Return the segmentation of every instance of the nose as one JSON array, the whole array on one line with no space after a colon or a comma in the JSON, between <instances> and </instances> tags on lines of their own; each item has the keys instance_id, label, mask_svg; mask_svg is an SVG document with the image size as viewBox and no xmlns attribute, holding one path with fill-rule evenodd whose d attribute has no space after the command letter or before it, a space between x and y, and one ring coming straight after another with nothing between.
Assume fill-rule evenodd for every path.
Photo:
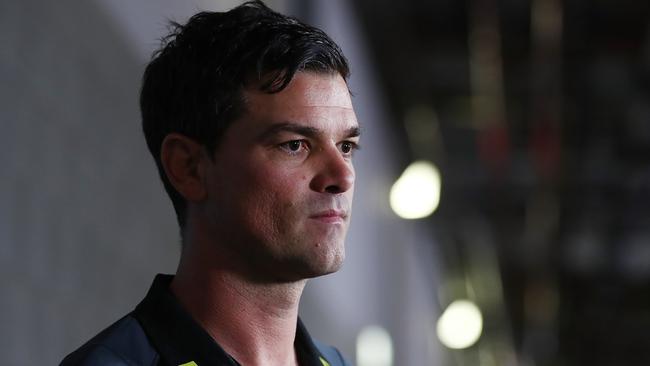
<instances>
[{"instance_id":1,"label":"nose","mask_svg":"<svg viewBox=\"0 0 650 366\"><path fill-rule=\"evenodd\" d=\"M355 172L351 160L344 158L336 147L321 151L321 156L316 167L317 169L316 173L310 184L310 188L314 191L321 193L325 193L336 194L343 193L349 190L353 187L355 178Z\"/></svg>"}]
</instances>

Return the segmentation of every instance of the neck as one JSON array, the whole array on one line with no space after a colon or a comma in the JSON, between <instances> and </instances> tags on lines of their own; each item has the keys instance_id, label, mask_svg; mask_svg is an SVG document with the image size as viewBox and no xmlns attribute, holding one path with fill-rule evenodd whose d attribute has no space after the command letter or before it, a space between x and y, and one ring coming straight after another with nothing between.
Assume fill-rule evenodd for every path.
<instances>
[{"instance_id":1,"label":"neck","mask_svg":"<svg viewBox=\"0 0 650 366\"><path fill-rule=\"evenodd\" d=\"M298 313L298 304L306 281L283 283L264 283L254 282L220 264L216 253L210 253L212 246L200 245L193 243L186 243L176 275L171 285L171 290L189 313L215 340L221 347L241 364L248 365L297 365L294 344Z\"/></svg>"}]
</instances>

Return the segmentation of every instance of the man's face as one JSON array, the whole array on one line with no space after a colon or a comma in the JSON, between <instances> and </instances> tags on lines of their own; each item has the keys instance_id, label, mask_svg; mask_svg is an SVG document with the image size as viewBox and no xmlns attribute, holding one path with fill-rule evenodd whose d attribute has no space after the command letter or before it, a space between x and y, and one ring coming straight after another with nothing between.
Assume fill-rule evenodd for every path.
<instances>
[{"instance_id":1,"label":"man's face","mask_svg":"<svg viewBox=\"0 0 650 366\"><path fill-rule=\"evenodd\" d=\"M358 143L359 128L345 81L339 75L299 72L283 91L271 95L252 88L245 91L246 113L228 128L215 153L215 163L208 168L208 200L206 207L213 240L238 269L261 280L290 281L322 275L339 270L344 258L344 240L350 220L355 174L352 162L352 154Z\"/></svg>"}]
</instances>

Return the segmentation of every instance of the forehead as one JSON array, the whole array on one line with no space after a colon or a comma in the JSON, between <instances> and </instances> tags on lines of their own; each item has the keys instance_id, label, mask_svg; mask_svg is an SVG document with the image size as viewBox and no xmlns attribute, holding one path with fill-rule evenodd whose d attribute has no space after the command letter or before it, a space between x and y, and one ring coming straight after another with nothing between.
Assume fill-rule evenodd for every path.
<instances>
[{"instance_id":1,"label":"forehead","mask_svg":"<svg viewBox=\"0 0 650 366\"><path fill-rule=\"evenodd\" d=\"M246 109L250 117L259 117L266 120L295 119L305 122L323 119L347 120L348 123L356 123L352 104L346 81L338 74L325 74L309 72L298 72L286 88L279 92L270 94L256 89L245 89Z\"/></svg>"}]
</instances>

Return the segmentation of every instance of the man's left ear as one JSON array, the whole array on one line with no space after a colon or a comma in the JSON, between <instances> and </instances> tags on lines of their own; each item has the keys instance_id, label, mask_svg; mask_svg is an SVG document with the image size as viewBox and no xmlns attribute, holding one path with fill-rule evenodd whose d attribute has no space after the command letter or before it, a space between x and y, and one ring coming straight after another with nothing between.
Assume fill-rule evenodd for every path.
<instances>
[{"instance_id":1,"label":"man's left ear","mask_svg":"<svg viewBox=\"0 0 650 366\"><path fill-rule=\"evenodd\" d=\"M184 135L176 133L170 133L165 138L162 143L160 155L162 165L169 181L174 187L187 201L196 202L205 200L207 196L206 181L207 165L209 157L205 152L203 146L194 140Z\"/></svg>"}]
</instances>

